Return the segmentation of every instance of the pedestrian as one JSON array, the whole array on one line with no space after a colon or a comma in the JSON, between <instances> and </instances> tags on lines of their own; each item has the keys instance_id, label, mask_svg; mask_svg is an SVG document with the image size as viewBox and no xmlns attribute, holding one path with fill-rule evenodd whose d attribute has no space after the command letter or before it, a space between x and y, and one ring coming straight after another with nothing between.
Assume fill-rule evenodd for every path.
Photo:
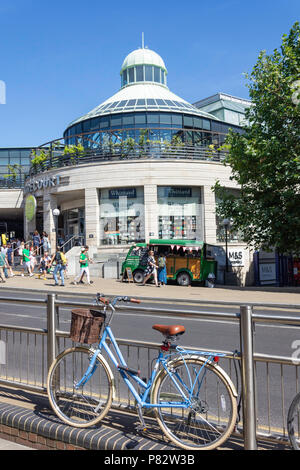
<instances>
[{"instance_id":1,"label":"pedestrian","mask_svg":"<svg viewBox=\"0 0 300 470\"><path fill-rule=\"evenodd\" d=\"M5 280L4 273L4 269L6 266L6 259L5 255L1 250L0 252L0 277L2 282L4 283L6 282Z\"/></svg>"},{"instance_id":2,"label":"pedestrian","mask_svg":"<svg viewBox=\"0 0 300 470\"><path fill-rule=\"evenodd\" d=\"M41 244L41 238L38 231L36 230L35 230L32 238L33 246L34 251L35 249L36 254L38 254L39 248Z\"/></svg>"},{"instance_id":3,"label":"pedestrian","mask_svg":"<svg viewBox=\"0 0 300 470\"><path fill-rule=\"evenodd\" d=\"M89 262L91 262L91 259L89 259L88 254L88 246L86 246L81 248L81 252L79 260L80 266L80 273L75 277L74 282L75 286L79 281L79 280L83 278L84 274L86 274L87 278L87 283L89 284L93 284L90 280L89 267Z\"/></svg>"},{"instance_id":4,"label":"pedestrian","mask_svg":"<svg viewBox=\"0 0 300 470\"><path fill-rule=\"evenodd\" d=\"M161 286L165 286L167 283L167 276L166 261L166 257L164 254L160 254L158 258L158 282L159 282Z\"/></svg>"},{"instance_id":5,"label":"pedestrian","mask_svg":"<svg viewBox=\"0 0 300 470\"><path fill-rule=\"evenodd\" d=\"M10 276L12 277L14 276L12 268L14 264L14 251L12 246L11 243L8 243L7 248L7 254L6 252L7 260L7 265L8 269L10 272Z\"/></svg>"},{"instance_id":6,"label":"pedestrian","mask_svg":"<svg viewBox=\"0 0 300 470\"><path fill-rule=\"evenodd\" d=\"M35 247L31 247L30 250L30 254L29 258L30 258L31 271L33 274L35 267L36 263L37 265L37 261L36 257L37 253L35 249L33 248Z\"/></svg>"},{"instance_id":7,"label":"pedestrian","mask_svg":"<svg viewBox=\"0 0 300 470\"><path fill-rule=\"evenodd\" d=\"M30 277L33 276L32 270L31 268L30 251L29 246L30 245L26 244L23 250L22 257L23 255L23 264L22 262L23 270L22 277L24 277L25 272L25 268L26 268Z\"/></svg>"},{"instance_id":8,"label":"pedestrian","mask_svg":"<svg viewBox=\"0 0 300 470\"><path fill-rule=\"evenodd\" d=\"M48 235L44 230L42 233L42 241L43 253L47 252L51 252L51 246L49 240Z\"/></svg>"},{"instance_id":9,"label":"pedestrian","mask_svg":"<svg viewBox=\"0 0 300 470\"><path fill-rule=\"evenodd\" d=\"M20 258L20 264L22 267L23 263L23 251L25 246L24 245L24 241L21 241L19 246L18 249L18 254Z\"/></svg>"},{"instance_id":10,"label":"pedestrian","mask_svg":"<svg viewBox=\"0 0 300 470\"><path fill-rule=\"evenodd\" d=\"M5 262L6 260L5 266L3 267L5 278L8 278L9 277L7 269L8 268L7 257L7 252L8 248L7 245L2 245L1 248L1 252L4 257L5 257Z\"/></svg>"},{"instance_id":11,"label":"pedestrian","mask_svg":"<svg viewBox=\"0 0 300 470\"><path fill-rule=\"evenodd\" d=\"M48 252L46 251L45 251L41 259L40 264L38 268L39 270L38 278L40 278L42 274L43 276L43 280L47 280L46 275L49 268L49 266L51 262L51 257L50 257Z\"/></svg>"},{"instance_id":12,"label":"pedestrian","mask_svg":"<svg viewBox=\"0 0 300 470\"><path fill-rule=\"evenodd\" d=\"M51 267L55 260L56 265L54 269L53 275L56 287L57 286L59 285L57 275L59 271L59 273L61 282L61 286L64 286L64 272L66 268L66 259L64 254L61 249L61 247L57 246L55 254L53 255L50 264L49 262L49 267Z\"/></svg>"},{"instance_id":13,"label":"pedestrian","mask_svg":"<svg viewBox=\"0 0 300 470\"><path fill-rule=\"evenodd\" d=\"M147 261L147 265L146 269L144 273L144 280L142 284L141 285L145 286L145 284L150 277L153 276L154 278L155 283L157 287L160 287L158 283L157 276L157 267L154 256L154 252L151 250L150 249L149 254Z\"/></svg>"}]
</instances>

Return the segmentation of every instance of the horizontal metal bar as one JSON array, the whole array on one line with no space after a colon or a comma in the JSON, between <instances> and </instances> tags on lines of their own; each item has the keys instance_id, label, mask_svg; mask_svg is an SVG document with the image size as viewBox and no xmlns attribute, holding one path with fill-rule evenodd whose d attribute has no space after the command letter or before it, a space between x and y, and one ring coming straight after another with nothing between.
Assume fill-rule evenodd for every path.
<instances>
[{"instance_id":1,"label":"horizontal metal bar","mask_svg":"<svg viewBox=\"0 0 300 470\"><path fill-rule=\"evenodd\" d=\"M46 335L47 333L47 329L35 328L29 327L25 327L10 325L5 324L7 325L0 324L0 330L10 330L16 332L20 332L38 334L42 334Z\"/></svg>"}]
</instances>

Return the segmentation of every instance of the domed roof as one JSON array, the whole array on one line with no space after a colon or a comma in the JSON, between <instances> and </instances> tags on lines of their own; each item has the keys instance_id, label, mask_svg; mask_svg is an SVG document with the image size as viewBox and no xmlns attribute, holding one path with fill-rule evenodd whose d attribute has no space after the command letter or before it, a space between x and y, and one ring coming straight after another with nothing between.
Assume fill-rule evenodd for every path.
<instances>
[{"instance_id":1,"label":"domed roof","mask_svg":"<svg viewBox=\"0 0 300 470\"><path fill-rule=\"evenodd\" d=\"M121 72L122 74L123 70L129 67L137 65L154 65L159 67L167 71L165 64L162 58L154 51L147 48L140 48L133 51L127 55L122 65Z\"/></svg>"}]
</instances>

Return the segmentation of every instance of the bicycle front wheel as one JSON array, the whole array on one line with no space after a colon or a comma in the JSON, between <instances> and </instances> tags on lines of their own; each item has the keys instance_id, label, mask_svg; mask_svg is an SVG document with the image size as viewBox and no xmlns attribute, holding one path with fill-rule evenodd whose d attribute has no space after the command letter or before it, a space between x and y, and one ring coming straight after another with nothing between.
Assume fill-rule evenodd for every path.
<instances>
[{"instance_id":1,"label":"bicycle front wheel","mask_svg":"<svg viewBox=\"0 0 300 470\"><path fill-rule=\"evenodd\" d=\"M169 367L170 376L166 370L162 370L158 376L153 388L152 402L159 405L155 410L157 420L161 429L169 439L183 449L192 450L211 450L221 445L232 433L236 421L237 405L231 386L218 368L213 365L206 364L199 358L176 359Z\"/></svg>"},{"instance_id":2,"label":"bicycle front wheel","mask_svg":"<svg viewBox=\"0 0 300 470\"><path fill-rule=\"evenodd\" d=\"M300 450L300 391L295 397L292 402L288 411L287 426L288 433L291 444L294 450Z\"/></svg>"},{"instance_id":3,"label":"bicycle front wheel","mask_svg":"<svg viewBox=\"0 0 300 470\"><path fill-rule=\"evenodd\" d=\"M50 403L52 408L58 417L65 423L69 425L82 428L94 425L104 418L108 411L111 405L113 394L113 381L112 374L108 366L101 356L97 357L96 363L90 378L83 386L76 388L75 386L82 378L88 368L92 354L90 350L86 348L77 346L63 351L56 359L49 370L47 382L47 390Z\"/></svg>"}]
</instances>

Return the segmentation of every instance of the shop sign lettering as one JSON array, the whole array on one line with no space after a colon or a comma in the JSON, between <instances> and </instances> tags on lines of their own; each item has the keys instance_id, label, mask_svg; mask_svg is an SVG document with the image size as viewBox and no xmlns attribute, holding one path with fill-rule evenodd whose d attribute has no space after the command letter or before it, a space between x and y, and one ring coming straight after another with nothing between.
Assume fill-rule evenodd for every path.
<instances>
[{"instance_id":1,"label":"shop sign lettering","mask_svg":"<svg viewBox=\"0 0 300 470\"><path fill-rule=\"evenodd\" d=\"M229 250L228 255L228 259L231 266L244 266L244 250L240 250Z\"/></svg>"},{"instance_id":2,"label":"shop sign lettering","mask_svg":"<svg viewBox=\"0 0 300 470\"><path fill-rule=\"evenodd\" d=\"M57 176L47 177L42 178L38 180L34 180L29 182L25 184L25 188L24 189L25 193L30 192L28 193L33 193L39 190L50 188L58 186L60 182L60 178L58 174Z\"/></svg>"},{"instance_id":3,"label":"shop sign lettering","mask_svg":"<svg viewBox=\"0 0 300 470\"><path fill-rule=\"evenodd\" d=\"M163 187L164 193L163 197L169 197L167 198L176 197L191 197L192 195L192 189L188 187L165 187L164 189Z\"/></svg>"},{"instance_id":4,"label":"shop sign lettering","mask_svg":"<svg viewBox=\"0 0 300 470\"><path fill-rule=\"evenodd\" d=\"M136 188L116 188L118 189L113 189L109 190L109 199L117 199L124 196L128 198L136 198Z\"/></svg>"}]
</instances>

